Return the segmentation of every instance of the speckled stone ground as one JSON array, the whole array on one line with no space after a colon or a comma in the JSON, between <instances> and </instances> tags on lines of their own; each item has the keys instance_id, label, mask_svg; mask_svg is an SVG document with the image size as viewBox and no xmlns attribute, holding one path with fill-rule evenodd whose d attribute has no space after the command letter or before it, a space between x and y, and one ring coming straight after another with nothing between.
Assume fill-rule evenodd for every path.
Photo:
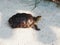
<instances>
[{"instance_id":1,"label":"speckled stone ground","mask_svg":"<svg viewBox=\"0 0 60 45\"><path fill-rule=\"evenodd\" d=\"M31 9L35 6L30 4L32 4L35 3L31 1L33 0L30 0L25 3L25 0L23 4L21 1L17 0L0 0L0 45L60 45L60 7L57 8L56 6L57 5L51 2L49 3L41 1L39 5L38 3L38 6L33 10ZM36 16L41 15L42 17L40 21L38 23L38 27L42 30L40 31L35 31L35 30L30 28L22 29L21 28L15 29L11 29L9 25L8 24L8 19L13 15L18 12L27 12L28 10L28 12L33 14L33 16Z\"/></svg>"}]
</instances>

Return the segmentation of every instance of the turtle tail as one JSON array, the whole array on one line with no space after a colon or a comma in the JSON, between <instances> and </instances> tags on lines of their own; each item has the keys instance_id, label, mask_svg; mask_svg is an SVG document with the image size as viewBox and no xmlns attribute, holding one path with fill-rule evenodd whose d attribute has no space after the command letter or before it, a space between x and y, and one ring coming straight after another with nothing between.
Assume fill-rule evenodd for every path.
<instances>
[{"instance_id":1,"label":"turtle tail","mask_svg":"<svg viewBox=\"0 0 60 45\"><path fill-rule=\"evenodd\" d=\"M40 21L38 20L41 19L41 16L36 16L38 17L34 17L35 22L36 22Z\"/></svg>"}]
</instances>

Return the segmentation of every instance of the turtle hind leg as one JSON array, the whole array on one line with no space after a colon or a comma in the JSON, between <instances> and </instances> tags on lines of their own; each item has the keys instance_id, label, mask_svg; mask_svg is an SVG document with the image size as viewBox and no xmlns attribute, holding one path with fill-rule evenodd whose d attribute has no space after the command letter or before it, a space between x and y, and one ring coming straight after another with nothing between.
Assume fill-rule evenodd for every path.
<instances>
[{"instance_id":1,"label":"turtle hind leg","mask_svg":"<svg viewBox=\"0 0 60 45\"><path fill-rule=\"evenodd\" d=\"M40 30L36 24L35 24L33 28L38 31Z\"/></svg>"}]
</instances>

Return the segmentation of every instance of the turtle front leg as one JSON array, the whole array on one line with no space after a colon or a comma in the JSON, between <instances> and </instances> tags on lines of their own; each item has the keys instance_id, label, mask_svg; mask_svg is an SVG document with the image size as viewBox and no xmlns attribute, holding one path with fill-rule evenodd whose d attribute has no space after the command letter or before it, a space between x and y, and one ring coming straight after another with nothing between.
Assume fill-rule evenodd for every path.
<instances>
[{"instance_id":1,"label":"turtle front leg","mask_svg":"<svg viewBox=\"0 0 60 45\"><path fill-rule=\"evenodd\" d=\"M40 30L36 24L32 27L36 30L39 31Z\"/></svg>"}]
</instances>

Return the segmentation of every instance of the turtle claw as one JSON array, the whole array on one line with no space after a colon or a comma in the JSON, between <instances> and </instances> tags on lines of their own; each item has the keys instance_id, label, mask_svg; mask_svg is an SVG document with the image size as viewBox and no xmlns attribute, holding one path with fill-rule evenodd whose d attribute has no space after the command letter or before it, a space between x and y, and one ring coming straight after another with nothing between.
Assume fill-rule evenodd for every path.
<instances>
[{"instance_id":1,"label":"turtle claw","mask_svg":"<svg viewBox=\"0 0 60 45\"><path fill-rule=\"evenodd\" d=\"M35 29L38 31L40 31L40 29Z\"/></svg>"},{"instance_id":2,"label":"turtle claw","mask_svg":"<svg viewBox=\"0 0 60 45\"><path fill-rule=\"evenodd\" d=\"M34 25L34 29L38 31L40 31L40 30L37 25Z\"/></svg>"}]
</instances>

